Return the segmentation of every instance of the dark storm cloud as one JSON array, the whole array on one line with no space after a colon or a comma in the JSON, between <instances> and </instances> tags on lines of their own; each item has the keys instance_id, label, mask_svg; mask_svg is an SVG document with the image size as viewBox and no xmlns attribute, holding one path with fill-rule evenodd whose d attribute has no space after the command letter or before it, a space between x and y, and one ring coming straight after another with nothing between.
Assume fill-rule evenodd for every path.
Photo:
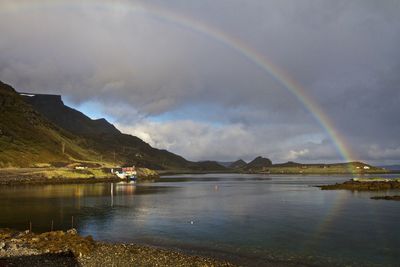
<instances>
[{"instance_id":1,"label":"dark storm cloud","mask_svg":"<svg viewBox=\"0 0 400 267\"><path fill-rule=\"evenodd\" d=\"M347 138L353 150L364 160L375 162L397 162L400 156L400 125L397 118L400 111L399 101L400 45L400 1L343 1L288 1L223 0L185 1L168 1L128 1L135 5L135 11L129 10L123 5L110 5L106 8L72 1L63 5L49 5L45 8L30 4L31 8L17 9L24 1L0 1L0 8L0 78L25 91L62 93L78 105L90 100L99 102L105 111L120 122L120 127L138 135L156 146L167 148L193 159L233 159L239 157L249 159L258 154L268 155L276 161L292 160L315 161L319 159L336 161L341 159L336 149L322 127L317 124L307 109L273 77L233 50L206 35L197 33L188 27L154 17L151 13L152 5L163 8L178 15L183 14L243 40L284 70L303 87L331 118L338 132ZM172 114L166 119L154 121L157 117Z\"/></svg>"}]
</instances>

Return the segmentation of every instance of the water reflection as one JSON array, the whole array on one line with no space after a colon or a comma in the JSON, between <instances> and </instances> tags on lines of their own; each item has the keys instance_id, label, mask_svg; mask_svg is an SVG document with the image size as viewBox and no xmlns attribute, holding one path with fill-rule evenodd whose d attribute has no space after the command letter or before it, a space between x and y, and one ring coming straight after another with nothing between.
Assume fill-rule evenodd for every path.
<instances>
[{"instance_id":1,"label":"water reflection","mask_svg":"<svg viewBox=\"0 0 400 267\"><path fill-rule=\"evenodd\" d=\"M323 266L330 260L344 264L363 265L370 263L387 266L395 265L399 262L400 232L396 227L400 219L400 207L397 202L370 200L376 192L322 191L312 185L333 183L348 180L349 176L292 176L220 174L198 175L168 176L153 184L137 184L131 183L29 186L0 187L0 227L8 227L26 229L32 220L34 231L49 231L53 219L55 229L68 229L73 215L75 224L81 234L90 234L98 239L111 241L138 242L161 246L170 246L186 249L192 249L202 253L218 253L227 257L238 257L248 259L245 265L258 265L270 257L309 259Z\"/></svg>"},{"instance_id":2,"label":"water reflection","mask_svg":"<svg viewBox=\"0 0 400 267\"><path fill-rule=\"evenodd\" d=\"M0 187L1 212L0 223L0 227L6 227L24 230L29 228L29 223L32 222L33 230L38 232L51 230L50 226L52 221L54 222L54 229L70 229L72 217L74 217L74 227L85 225L87 220L94 221L105 221L113 215L113 207L128 207L130 202L135 194L149 194L158 193L164 190L174 190L173 186L168 188L160 186L138 186L133 183L128 183L122 182L115 184L85 184L45 185L32 185L10 186Z\"/></svg>"}]
</instances>

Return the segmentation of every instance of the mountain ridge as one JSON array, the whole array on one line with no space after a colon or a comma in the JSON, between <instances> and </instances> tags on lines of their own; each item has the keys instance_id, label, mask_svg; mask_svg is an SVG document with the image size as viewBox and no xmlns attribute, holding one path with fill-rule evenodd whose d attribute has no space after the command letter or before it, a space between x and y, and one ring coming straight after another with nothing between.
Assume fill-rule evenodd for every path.
<instances>
[{"instance_id":1,"label":"mountain ridge","mask_svg":"<svg viewBox=\"0 0 400 267\"><path fill-rule=\"evenodd\" d=\"M112 124L103 118L94 120L90 118L83 113L64 104L61 95L27 93L19 93L22 99L53 124L84 140L86 148L90 149L97 152L101 161L106 161L126 165L135 165L159 170L178 169L198 170L207 171L224 171L226 168L213 161L197 162L189 161L178 155L163 149L154 148L136 136L122 133Z\"/></svg>"}]
</instances>

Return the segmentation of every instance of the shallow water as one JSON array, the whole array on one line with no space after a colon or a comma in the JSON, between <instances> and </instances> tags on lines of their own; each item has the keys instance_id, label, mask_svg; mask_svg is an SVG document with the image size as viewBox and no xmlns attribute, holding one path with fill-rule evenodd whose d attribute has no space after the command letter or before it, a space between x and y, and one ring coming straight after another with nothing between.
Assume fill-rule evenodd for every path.
<instances>
[{"instance_id":1,"label":"shallow water","mask_svg":"<svg viewBox=\"0 0 400 267\"><path fill-rule=\"evenodd\" d=\"M0 227L27 229L31 220L33 231L49 231L53 220L55 229L65 229L74 226L84 235L92 235L95 239L117 242L133 242L180 249L194 253L226 258L245 265L262 265L267 261L302 263L324 266L348 265L361 266L398 266L400 259L400 202L370 200L371 196L396 194L396 192L370 192L324 191L312 186L347 181L349 176L289 176L222 174L182 175L162 177L161 182L146 184L96 184L9 186L0 187Z\"/></svg>"}]
</instances>

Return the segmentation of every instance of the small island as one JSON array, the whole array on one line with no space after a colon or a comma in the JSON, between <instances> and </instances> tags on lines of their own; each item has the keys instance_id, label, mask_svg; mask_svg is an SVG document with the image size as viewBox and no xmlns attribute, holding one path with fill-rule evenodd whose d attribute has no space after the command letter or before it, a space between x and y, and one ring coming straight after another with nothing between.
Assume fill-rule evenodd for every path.
<instances>
[{"instance_id":1,"label":"small island","mask_svg":"<svg viewBox=\"0 0 400 267\"><path fill-rule=\"evenodd\" d=\"M400 201L400 195L396 195L392 196L379 196L371 197L371 199L378 200L387 200Z\"/></svg>"}]
</instances>

